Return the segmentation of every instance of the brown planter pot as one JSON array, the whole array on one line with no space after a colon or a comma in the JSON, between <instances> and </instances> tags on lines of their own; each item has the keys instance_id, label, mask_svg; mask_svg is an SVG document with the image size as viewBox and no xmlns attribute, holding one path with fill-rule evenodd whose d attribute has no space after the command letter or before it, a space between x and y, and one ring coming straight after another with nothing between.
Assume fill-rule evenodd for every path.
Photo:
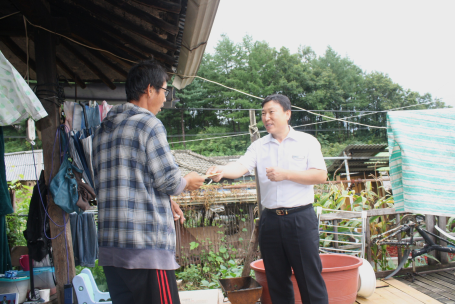
<instances>
[{"instance_id":1,"label":"brown planter pot","mask_svg":"<svg viewBox=\"0 0 455 304\"><path fill-rule=\"evenodd\" d=\"M359 273L358 274L358 269L363 263L362 259L353 256L338 254L322 254L320 255L323 268L322 275L326 285L329 299L329 304L350 304L355 302L357 294ZM251 263L251 268L255 271L256 279L263 288L261 300L261 304L272 304L269 292L263 261L262 260L258 260ZM291 279L293 284L296 304L301 304L302 302L298 286L294 275L293 273Z\"/></svg>"}]
</instances>

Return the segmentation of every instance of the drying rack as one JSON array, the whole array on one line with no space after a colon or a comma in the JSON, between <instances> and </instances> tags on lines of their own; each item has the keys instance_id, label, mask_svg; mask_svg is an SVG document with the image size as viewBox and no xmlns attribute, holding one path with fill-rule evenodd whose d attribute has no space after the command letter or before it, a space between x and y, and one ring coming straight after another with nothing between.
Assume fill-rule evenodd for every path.
<instances>
[{"instance_id":1,"label":"drying rack","mask_svg":"<svg viewBox=\"0 0 455 304\"><path fill-rule=\"evenodd\" d=\"M317 213L320 241L321 242L331 242L331 247L320 247L319 250L323 253L342 253L351 255L355 255L361 258L364 258L365 252L367 221L367 211L352 211L342 210L324 209L319 206L315 208ZM338 223L344 220L355 221L361 223L360 227L355 227L339 226ZM347 236L350 240L340 240L338 236ZM321 223L325 223L322 225L329 229L321 229ZM332 233L333 238L326 238ZM324 234L324 238L320 237Z\"/></svg>"}]
</instances>

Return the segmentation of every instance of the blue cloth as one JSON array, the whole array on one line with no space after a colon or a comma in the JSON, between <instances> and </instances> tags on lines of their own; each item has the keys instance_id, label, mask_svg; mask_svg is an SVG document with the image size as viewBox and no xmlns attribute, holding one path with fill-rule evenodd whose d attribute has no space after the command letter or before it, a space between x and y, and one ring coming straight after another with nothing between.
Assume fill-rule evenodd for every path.
<instances>
[{"instance_id":1,"label":"blue cloth","mask_svg":"<svg viewBox=\"0 0 455 304\"><path fill-rule=\"evenodd\" d=\"M455 182L455 109L436 109L432 110L398 111L388 112L387 117L390 163L390 174L396 210L416 213L449 216L455 216Z\"/></svg>"},{"instance_id":2,"label":"blue cloth","mask_svg":"<svg viewBox=\"0 0 455 304\"><path fill-rule=\"evenodd\" d=\"M91 106L85 105L85 111L87 118L87 126L85 123L85 118L83 112L82 114L81 125L81 129L94 129L99 126L101 121L100 118L99 105L95 102L94 101L95 107Z\"/></svg>"},{"instance_id":3,"label":"blue cloth","mask_svg":"<svg viewBox=\"0 0 455 304\"><path fill-rule=\"evenodd\" d=\"M95 267L95 261L98 257L98 242L97 231L94 217L94 213L86 213L80 214L72 213L70 216L71 231L72 235L75 266L91 267Z\"/></svg>"},{"instance_id":4,"label":"blue cloth","mask_svg":"<svg viewBox=\"0 0 455 304\"><path fill-rule=\"evenodd\" d=\"M175 230L172 210L170 204L170 195L175 193L182 181L181 174L168 145L166 131L160 120L149 111L129 103L113 107L93 136L93 163L98 205L99 237L100 254L99 265L129 268L141 268L171 270L179 268L175 260ZM118 254L119 251L140 253L144 258L136 264ZM117 255L110 254L116 250Z\"/></svg>"}]
</instances>

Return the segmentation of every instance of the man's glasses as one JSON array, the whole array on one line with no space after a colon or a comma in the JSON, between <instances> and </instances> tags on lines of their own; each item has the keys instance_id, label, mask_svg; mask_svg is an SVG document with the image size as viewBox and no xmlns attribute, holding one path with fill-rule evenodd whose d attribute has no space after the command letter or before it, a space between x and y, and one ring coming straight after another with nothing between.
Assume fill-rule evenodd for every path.
<instances>
[{"instance_id":1,"label":"man's glasses","mask_svg":"<svg viewBox=\"0 0 455 304\"><path fill-rule=\"evenodd\" d=\"M170 89L165 88L161 87L161 89L165 90L165 97L167 97L170 91Z\"/></svg>"}]
</instances>

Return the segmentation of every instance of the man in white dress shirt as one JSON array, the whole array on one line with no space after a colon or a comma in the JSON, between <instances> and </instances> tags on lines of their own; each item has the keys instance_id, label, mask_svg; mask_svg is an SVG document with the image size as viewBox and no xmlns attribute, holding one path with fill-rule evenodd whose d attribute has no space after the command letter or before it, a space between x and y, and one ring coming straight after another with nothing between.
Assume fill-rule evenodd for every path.
<instances>
[{"instance_id":1,"label":"man in white dress shirt","mask_svg":"<svg viewBox=\"0 0 455 304\"><path fill-rule=\"evenodd\" d=\"M237 178L257 167L261 196L261 202L264 210L261 214L259 236L259 244L265 267L269 291L273 304L294 304L294 293L291 278L291 266L294 271L303 303L328 304L328 298L325 284L321 274L322 266L319 254L319 238L317 220L312 204L314 200L313 185L324 182L327 178L326 167L318 140L314 137L303 132L296 131L288 125L291 115L291 102L285 95L275 94L266 97L262 103L262 120L269 134L251 144L246 153L236 162L229 163L225 166L215 166L208 169L207 174L220 173L212 179L217 182L222 178Z\"/></svg>"}]
</instances>

